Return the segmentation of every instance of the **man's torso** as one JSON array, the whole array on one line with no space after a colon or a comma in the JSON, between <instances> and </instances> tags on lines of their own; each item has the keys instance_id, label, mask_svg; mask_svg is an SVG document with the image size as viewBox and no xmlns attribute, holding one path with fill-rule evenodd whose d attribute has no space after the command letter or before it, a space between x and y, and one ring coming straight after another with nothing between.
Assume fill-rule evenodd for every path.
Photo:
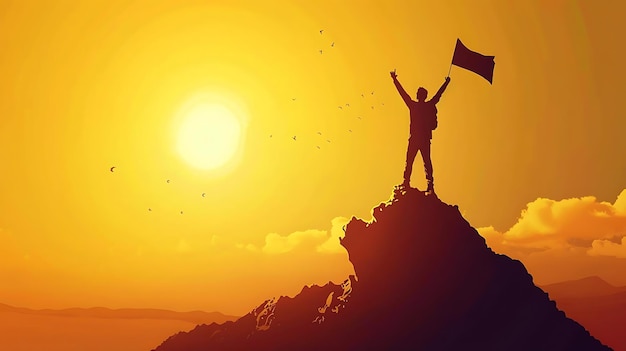
<instances>
[{"instance_id":1,"label":"man's torso","mask_svg":"<svg viewBox=\"0 0 626 351\"><path fill-rule=\"evenodd\" d=\"M435 103L432 100L424 102L413 101L409 107L410 111L410 133L412 138L424 139L428 140L432 138L432 131L429 118L436 118L437 111Z\"/></svg>"}]
</instances>

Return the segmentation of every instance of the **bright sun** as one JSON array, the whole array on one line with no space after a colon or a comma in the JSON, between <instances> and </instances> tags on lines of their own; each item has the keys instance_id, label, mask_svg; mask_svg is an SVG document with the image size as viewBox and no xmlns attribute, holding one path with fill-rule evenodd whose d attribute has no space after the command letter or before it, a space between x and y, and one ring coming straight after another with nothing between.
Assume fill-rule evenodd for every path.
<instances>
[{"instance_id":1,"label":"bright sun","mask_svg":"<svg viewBox=\"0 0 626 351\"><path fill-rule=\"evenodd\" d=\"M216 103L202 102L195 104L189 108L183 117L182 124L179 129L177 145L178 151L185 161L197 168L208 170L216 169L226 164L236 153L239 145L241 134L241 124L238 118L226 107Z\"/></svg>"}]
</instances>

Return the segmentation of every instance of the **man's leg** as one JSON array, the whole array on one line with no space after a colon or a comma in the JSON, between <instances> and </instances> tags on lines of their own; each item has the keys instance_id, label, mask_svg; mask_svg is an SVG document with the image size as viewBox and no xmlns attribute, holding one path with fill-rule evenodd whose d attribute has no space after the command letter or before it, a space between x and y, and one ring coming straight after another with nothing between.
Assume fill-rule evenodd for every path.
<instances>
[{"instance_id":1,"label":"man's leg","mask_svg":"<svg viewBox=\"0 0 626 351\"><path fill-rule=\"evenodd\" d=\"M408 147L406 157L406 164L403 179L404 179L403 184L407 187L409 187L413 164L418 150L419 148L417 144L414 139L410 138L408 143Z\"/></svg>"},{"instance_id":2,"label":"man's leg","mask_svg":"<svg viewBox=\"0 0 626 351\"><path fill-rule=\"evenodd\" d=\"M427 192L434 192L434 187L433 170L430 152L431 147L430 140L425 140L420 142L420 146L419 146L424 164L424 168L427 182L428 186L427 187Z\"/></svg>"}]
</instances>

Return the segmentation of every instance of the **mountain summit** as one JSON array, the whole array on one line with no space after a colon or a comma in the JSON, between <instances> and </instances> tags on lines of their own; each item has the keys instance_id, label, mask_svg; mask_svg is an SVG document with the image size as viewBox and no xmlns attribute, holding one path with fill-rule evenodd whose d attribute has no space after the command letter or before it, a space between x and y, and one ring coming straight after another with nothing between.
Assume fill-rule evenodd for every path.
<instances>
[{"instance_id":1,"label":"mountain summit","mask_svg":"<svg viewBox=\"0 0 626 351\"><path fill-rule=\"evenodd\" d=\"M345 236L340 242L347 250L356 274L339 285L329 283L323 286L306 287L296 296L267 300L237 321L220 324L200 325L188 332L181 332L168 338L154 351L255 350L546 350L610 350L587 332L581 325L565 316L541 289L534 285L532 278L521 262L493 252L478 233L462 216L457 207L446 204L433 195L427 195L415 189L404 191L396 190L391 199L373 209L373 219L368 222L353 217L345 228Z\"/></svg>"}]
</instances>

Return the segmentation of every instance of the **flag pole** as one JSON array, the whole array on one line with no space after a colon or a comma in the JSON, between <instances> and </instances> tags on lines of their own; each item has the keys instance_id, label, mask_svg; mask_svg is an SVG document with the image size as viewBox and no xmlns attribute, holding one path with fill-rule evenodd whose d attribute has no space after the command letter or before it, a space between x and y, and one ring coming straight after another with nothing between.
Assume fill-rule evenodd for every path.
<instances>
[{"instance_id":1,"label":"flag pole","mask_svg":"<svg viewBox=\"0 0 626 351\"><path fill-rule=\"evenodd\" d=\"M453 52L453 56L451 60L451 63L449 69L448 75L447 77L449 78L451 70L451 68L453 64L454 59L454 55L456 51L456 45L455 48ZM457 41L459 40L458 38Z\"/></svg>"}]
</instances>

